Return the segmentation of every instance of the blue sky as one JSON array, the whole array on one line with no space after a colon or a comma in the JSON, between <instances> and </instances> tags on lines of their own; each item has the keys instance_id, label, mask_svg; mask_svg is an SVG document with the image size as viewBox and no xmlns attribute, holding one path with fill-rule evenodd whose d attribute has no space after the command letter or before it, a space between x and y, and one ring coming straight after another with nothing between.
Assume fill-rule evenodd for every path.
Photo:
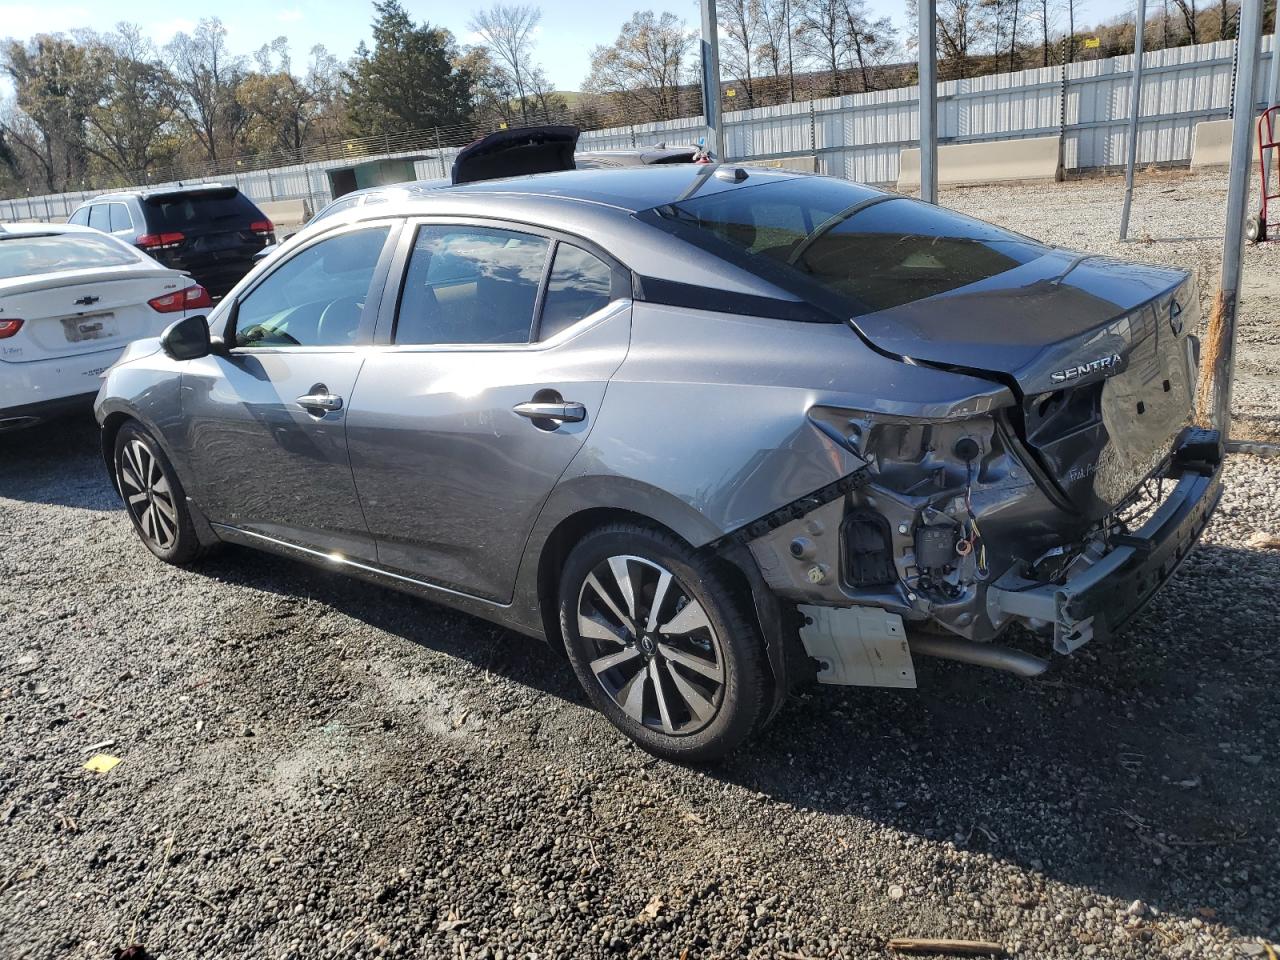
<instances>
[{"instance_id":1,"label":"blue sky","mask_svg":"<svg viewBox=\"0 0 1280 960\"><path fill-rule=\"evenodd\" d=\"M291 42L297 63L315 43L322 43L342 59L349 56L360 39L369 39L373 3L362 0L192 0L179 4L169 0L46 0L42 2L0 3L0 35L24 38L38 32L68 31L82 26L104 31L121 19L138 23L160 44L179 30L190 30L201 16L220 15L228 29L230 45L239 52L249 53L283 33ZM605 0L542 0L543 18L538 37L537 56L557 89L578 89L589 68L589 52L594 46L612 41L635 8L669 9L695 28L699 22L698 0L628 0L622 3ZM417 21L425 20L449 28L462 44L473 41L466 26L471 12L493 0L445 3L434 0L404 0L404 5ZM1137 5L1122 0L1083 0L1077 7L1077 21L1087 23L1110 18ZM905 0L868 0L878 14L889 15L900 26L906 26Z\"/></svg>"}]
</instances>

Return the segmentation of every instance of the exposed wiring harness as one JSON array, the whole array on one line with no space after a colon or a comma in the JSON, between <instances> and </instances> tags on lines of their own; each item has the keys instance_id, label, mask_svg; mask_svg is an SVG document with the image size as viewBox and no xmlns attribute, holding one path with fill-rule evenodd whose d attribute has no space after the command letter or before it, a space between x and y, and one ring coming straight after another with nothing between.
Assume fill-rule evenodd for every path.
<instances>
[{"instance_id":1,"label":"exposed wiring harness","mask_svg":"<svg viewBox=\"0 0 1280 960\"><path fill-rule=\"evenodd\" d=\"M968 516L967 520L961 523L961 535L956 546L956 553L962 557L972 553L975 557L977 580L984 581L988 578L989 574L985 544L979 529L972 503L972 489L974 478L974 468L972 460L969 464L965 498L965 505Z\"/></svg>"}]
</instances>

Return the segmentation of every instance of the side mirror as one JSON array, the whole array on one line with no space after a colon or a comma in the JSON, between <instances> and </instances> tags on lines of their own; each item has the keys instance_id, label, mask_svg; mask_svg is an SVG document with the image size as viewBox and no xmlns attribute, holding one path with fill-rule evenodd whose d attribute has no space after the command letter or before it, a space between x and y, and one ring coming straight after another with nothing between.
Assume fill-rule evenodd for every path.
<instances>
[{"instance_id":1,"label":"side mirror","mask_svg":"<svg viewBox=\"0 0 1280 960\"><path fill-rule=\"evenodd\" d=\"M196 315L179 320L170 325L163 333L160 339L162 349L172 359L182 361L196 359L207 356L212 352L211 341L207 318L203 315Z\"/></svg>"}]
</instances>

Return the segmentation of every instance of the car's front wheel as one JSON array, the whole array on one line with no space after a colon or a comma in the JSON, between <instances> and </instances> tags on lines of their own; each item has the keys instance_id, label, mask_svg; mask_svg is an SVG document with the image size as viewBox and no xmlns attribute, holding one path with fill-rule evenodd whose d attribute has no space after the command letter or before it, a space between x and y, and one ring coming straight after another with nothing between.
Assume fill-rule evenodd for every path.
<instances>
[{"instance_id":1,"label":"car's front wheel","mask_svg":"<svg viewBox=\"0 0 1280 960\"><path fill-rule=\"evenodd\" d=\"M198 558L203 551L193 525L182 487L171 465L158 444L142 425L132 421L120 427L115 444L115 469L121 493L134 528L144 544L157 558L173 564L186 564Z\"/></svg>"},{"instance_id":2,"label":"car's front wheel","mask_svg":"<svg viewBox=\"0 0 1280 960\"><path fill-rule=\"evenodd\" d=\"M570 660L591 701L620 730L650 752L668 759L695 762L714 760L733 750L758 728L767 710L768 678L762 641L739 592L713 559L700 554L675 537L637 525L619 524L596 530L577 544L567 559L560 584L560 623Z\"/></svg>"}]
</instances>

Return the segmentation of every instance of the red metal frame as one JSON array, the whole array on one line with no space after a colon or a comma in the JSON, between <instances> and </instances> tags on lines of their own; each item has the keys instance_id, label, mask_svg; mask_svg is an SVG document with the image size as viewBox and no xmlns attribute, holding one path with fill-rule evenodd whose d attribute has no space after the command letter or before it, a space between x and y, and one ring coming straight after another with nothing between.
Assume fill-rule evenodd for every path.
<instances>
[{"instance_id":1,"label":"red metal frame","mask_svg":"<svg viewBox=\"0 0 1280 960\"><path fill-rule=\"evenodd\" d=\"M1261 205L1260 216L1264 229L1268 222L1268 201L1280 199L1280 192L1268 193L1270 186L1267 175L1266 158L1266 151L1280 146L1280 142L1276 138L1277 117L1280 117L1280 106L1272 106L1262 112L1257 121L1258 160L1261 185ZM1276 156L1274 166L1280 169L1280 156Z\"/></svg>"}]
</instances>

